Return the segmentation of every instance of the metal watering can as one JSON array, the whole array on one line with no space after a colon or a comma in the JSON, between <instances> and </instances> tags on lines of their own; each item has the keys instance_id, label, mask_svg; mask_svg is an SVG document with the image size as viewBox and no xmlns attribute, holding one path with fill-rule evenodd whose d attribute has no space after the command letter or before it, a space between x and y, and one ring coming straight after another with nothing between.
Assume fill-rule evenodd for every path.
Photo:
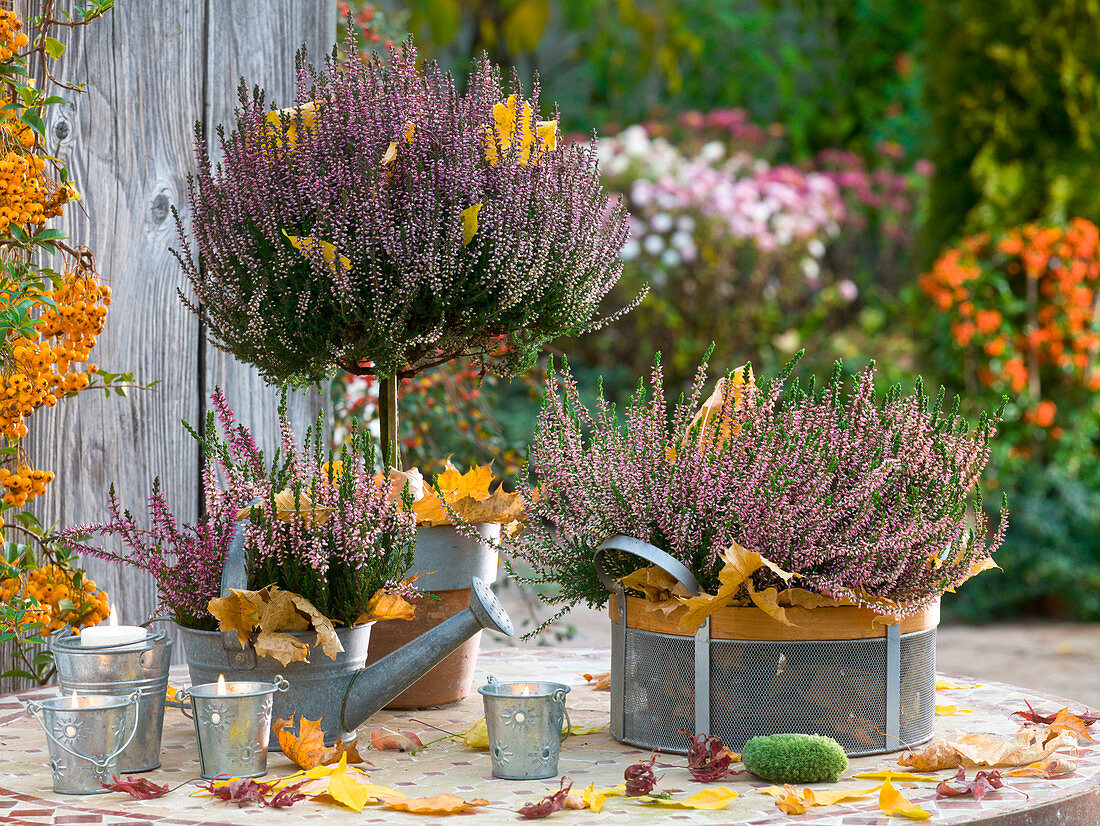
<instances>
[{"instance_id":1,"label":"metal watering can","mask_svg":"<svg viewBox=\"0 0 1100 826\"><path fill-rule=\"evenodd\" d=\"M271 657L258 657L253 647L247 643L242 647L235 632L212 632L181 628L192 683L214 683L222 673L227 680L270 681L279 673L290 683L287 692L275 695L273 719L319 718L327 745L347 736L481 629L486 628L511 636L515 634L512 621L489 587L480 578L473 576L470 607L453 616L431 630L369 666L365 666L371 625L336 629L344 651L333 661L316 645L310 648L307 660L283 665ZM246 533L238 524L226 556L221 583L221 596L228 596L230 589L247 589L247 557L244 546ZM313 631L293 634L307 644L313 643Z\"/></svg>"}]
</instances>

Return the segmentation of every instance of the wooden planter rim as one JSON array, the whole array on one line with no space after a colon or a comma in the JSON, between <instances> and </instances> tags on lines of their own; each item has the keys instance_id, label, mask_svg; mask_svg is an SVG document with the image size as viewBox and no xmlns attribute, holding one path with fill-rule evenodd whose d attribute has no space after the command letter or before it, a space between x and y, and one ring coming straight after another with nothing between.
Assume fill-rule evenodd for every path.
<instances>
[{"instance_id":1,"label":"wooden planter rim","mask_svg":"<svg viewBox=\"0 0 1100 826\"><path fill-rule=\"evenodd\" d=\"M754 606L748 607L728 607L721 609L711 617L711 639L784 641L872 639L886 636L888 624L884 617L866 608L851 606L824 607L812 609L797 607L785 607L786 614L793 626L784 625ZM681 608L666 614L646 610L647 601L642 598L627 596L626 621L629 628L683 637L693 637L696 631L679 626L677 621L686 609ZM920 612L900 620L900 632L904 634L925 631L938 626L940 609L938 600ZM610 615L613 621L617 618L616 596L612 593L609 606Z\"/></svg>"}]
</instances>

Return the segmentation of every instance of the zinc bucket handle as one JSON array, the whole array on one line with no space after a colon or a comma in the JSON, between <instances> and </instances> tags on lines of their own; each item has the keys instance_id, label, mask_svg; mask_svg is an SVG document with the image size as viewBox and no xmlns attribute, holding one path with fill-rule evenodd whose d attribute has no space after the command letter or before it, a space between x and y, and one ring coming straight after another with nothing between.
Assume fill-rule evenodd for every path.
<instances>
[{"instance_id":1,"label":"zinc bucket handle","mask_svg":"<svg viewBox=\"0 0 1100 826\"><path fill-rule=\"evenodd\" d=\"M132 718L133 724L130 728L130 732L123 743L112 752L101 759L91 757L68 747L51 732L43 719L41 715L43 708L41 704L34 701L28 701L25 705L26 711L38 721L48 739L64 751L81 760L88 762L101 772L105 771L110 762L120 755L131 743L136 733L139 721L138 704L141 696L139 691L133 691L127 699L122 723L123 729L127 724L127 720Z\"/></svg>"},{"instance_id":2,"label":"zinc bucket handle","mask_svg":"<svg viewBox=\"0 0 1100 826\"><path fill-rule=\"evenodd\" d=\"M631 554L662 569L682 584L692 596L698 595L700 591L698 581L688 568L668 553L653 545L634 538L620 535L607 539L595 550L593 561L597 575L604 586L620 600L623 595L624 589L620 582L612 576L606 565L605 556L608 551L617 551Z\"/></svg>"}]
</instances>

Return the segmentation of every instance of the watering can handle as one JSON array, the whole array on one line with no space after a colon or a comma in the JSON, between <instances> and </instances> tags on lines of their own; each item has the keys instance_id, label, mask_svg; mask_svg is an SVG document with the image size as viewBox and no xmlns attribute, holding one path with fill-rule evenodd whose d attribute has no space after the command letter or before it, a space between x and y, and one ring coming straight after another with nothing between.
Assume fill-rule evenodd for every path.
<instances>
[{"instance_id":1,"label":"watering can handle","mask_svg":"<svg viewBox=\"0 0 1100 826\"><path fill-rule=\"evenodd\" d=\"M245 590L248 584L247 555L245 548L246 532L245 525L246 519L242 519L235 522L223 567L221 582L220 597L226 597L230 595L230 589ZM247 504L244 508L249 508L259 505L263 498L257 497Z\"/></svg>"},{"instance_id":2,"label":"watering can handle","mask_svg":"<svg viewBox=\"0 0 1100 826\"><path fill-rule=\"evenodd\" d=\"M128 747L136 734L139 723L138 705L141 697L140 691L134 691L127 697L127 708L124 714L122 726L126 726L128 718L132 716L133 724L130 728L130 732L123 743L112 752L101 759L90 757L78 751L71 749L58 739L47 727L41 716L42 707L40 703L29 701L25 704L25 709L42 727L48 739L64 751L79 759L90 763L100 771L105 771L107 765Z\"/></svg>"},{"instance_id":3,"label":"watering can handle","mask_svg":"<svg viewBox=\"0 0 1100 826\"><path fill-rule=\"evenodd\" d=\"M688 568L669 554L653 545L631 537L623 536L616 536L604 541L595 551L593 560L597 576L609 592L621 598L624 590L620 582L612 576L606 565L605 556L607 551L617 551L632 554L660 568L680 582L692 596L698 595L700 591L698 581Z\"/></svg>"}]
</instances>

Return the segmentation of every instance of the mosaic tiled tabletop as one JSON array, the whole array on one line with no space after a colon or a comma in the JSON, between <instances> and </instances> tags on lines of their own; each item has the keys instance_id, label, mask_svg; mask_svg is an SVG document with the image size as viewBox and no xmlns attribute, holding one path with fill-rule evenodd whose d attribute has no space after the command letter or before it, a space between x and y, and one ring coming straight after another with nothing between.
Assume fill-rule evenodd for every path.
<instances>
[{"instance_id":1,"label":"mosaic tiled tabletop","mask_svg":"<svg viewBox=\"0 0 1100 826\"><path fill-rule=\"evenodd\" d=\"M148 824L344 822L351 823L514 823L520 806L540 798L555 781L508 781L492 779L488 754L445 739L413 755L393 751L369 752L371 780L421 798L443 793L490 799L491 806L449 817L423 816L368 807L360 814L319 801L304 801L289 809L238 808L197 794L186 781L199 776L193 726L177 709L166 711L162 768L145 775L155 782L181 788L162 798L141 802L120 794L71 797L52 793L44 734L22 709L22 700L53 695L54 688L0 697L0 823L55 824ZM612 823L740 823L753 825L797 823L807 826L872 826L910 822L881 815L875 797L821 808L795 817L778 812L772 799L754 790L767 784L745 774L721 782L743 793L722 812L660 810L610 797L601 813L565 811L552 815L552 820L579 824ZM1012 822L1045 823L1042 814L1100 794L1100 746L1092 745L1068 756L1077 763L1077 772L1054 781L1012 777L1011 786L991 793L978 803L969 797L937 800L933 784L900 785L905 795L931 813L935 824L991 822L1012 812L1036 817ZM593 649L512 648L482 651L478 678L553 680L573 685L568 704L574 725L595 726L609 721L609 694L586 687L582 674L608 670L610 651ZM975 689L945 692L943 702L974 710L970 715L937 718L937 735L951 735L957 730L1009 735L1019 727L1009 716L1029 701L1038 711L1055 712L1070 702L1003 684L991 683ZM625 767L649 756L644 751L617 743L606 730L597 734L571 737L564 744L559 767L578 790L593 782L597 788L621 783ZM417 732L425 742L439 735L438 729L461 733L482 716L481 698L476 693L461 704L429 711L379 713L360 728L361 740L369 741L368 731L385 728ZM705 787L691 780L682 757L671 755L658 760L660 787L696 792ZM846 774L897 767L891 755L855 759ZM271 753L268 779L288 774L295 769L282 754ZM1098 826L1092 815L1064 813L1056 822L1072 826ZM842 780L838 788L867 788L868 780ZM173 670L173 685L187 684L185 669Z\"/></svg>"}]
</instances>

